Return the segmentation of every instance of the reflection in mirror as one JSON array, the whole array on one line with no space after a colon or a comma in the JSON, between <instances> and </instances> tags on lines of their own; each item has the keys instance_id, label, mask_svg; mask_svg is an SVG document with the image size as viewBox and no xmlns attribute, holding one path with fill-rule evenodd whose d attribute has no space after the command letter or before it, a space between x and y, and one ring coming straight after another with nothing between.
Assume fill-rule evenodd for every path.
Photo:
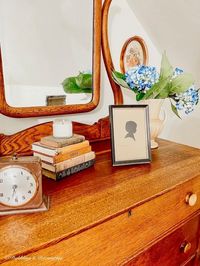
<instances>
[{"instance_id":1,"label":"reflection in mirror","mask_svg":"<svg viewBox=\"0 0 200 266\"><path fill-rule=\"evenodd\" d=\"M92 99L92 58L93 42L93 1L89 0L20 0L20 5L18 0L1 0L0 5L0 32L3 68L6 103L11 106L16 107L21 107L62 105L82 104L89 103Z\"/></svg>"}]
</instances>

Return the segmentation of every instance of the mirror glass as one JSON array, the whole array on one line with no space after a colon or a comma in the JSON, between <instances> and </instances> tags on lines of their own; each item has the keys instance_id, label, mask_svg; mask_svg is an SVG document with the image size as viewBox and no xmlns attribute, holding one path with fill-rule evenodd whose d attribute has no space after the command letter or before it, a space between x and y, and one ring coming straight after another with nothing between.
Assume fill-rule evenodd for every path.
<instances>
[{"instance_id":1,"label":"mirror glass","mask_svg":"<svg viewBox=\"0 0 200 266\"><path fill-rule=\"evenodd\" d=\"M0 0L0 35L4 77L5 95L8 105L15 107L25 107L40 106L82 104L89 103L92 99L92 82L93 18L93 0L87 0L4 0Z\"/></svg>"}]
</instances>

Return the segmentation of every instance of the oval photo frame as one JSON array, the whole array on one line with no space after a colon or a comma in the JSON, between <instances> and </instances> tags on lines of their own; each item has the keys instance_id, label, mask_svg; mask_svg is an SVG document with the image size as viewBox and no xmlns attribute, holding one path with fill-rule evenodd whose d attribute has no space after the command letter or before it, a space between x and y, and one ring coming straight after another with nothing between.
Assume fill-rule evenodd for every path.
<instances>
[{"instance_id":1,"label":"oval photo frame","mask_svg":"<svg viewBox=\"0 0 200 266\"><path fill-rule=\"evenodd\" d=\"M120 68L122 73L124 73L129 69L135 67L133 66L142 65L147 65L149 57L148 56L148 50L147 46L145 42L141 37L137 36L132 36L134 37L129 38L124 44L121 51L120 58Z\"/></svg>"}]
</instances>

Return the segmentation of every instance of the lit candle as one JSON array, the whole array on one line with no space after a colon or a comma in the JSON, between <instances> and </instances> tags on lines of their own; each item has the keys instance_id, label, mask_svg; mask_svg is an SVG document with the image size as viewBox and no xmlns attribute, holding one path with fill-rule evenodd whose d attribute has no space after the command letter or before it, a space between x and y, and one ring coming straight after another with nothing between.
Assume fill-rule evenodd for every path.
<instances>
[{"instance_id":1,"label":"lit candle","mask_svg":"<svg viewBox=\"0 0 200 266\"><path fill-rule=\"evenodd\" d=\"M53 136L57 138L68 138L72 137L73 133L72 128L72 122L68 120L60 119L56 119L55 121L54 119L53 126Z\"/></svg>"}]
</instances>

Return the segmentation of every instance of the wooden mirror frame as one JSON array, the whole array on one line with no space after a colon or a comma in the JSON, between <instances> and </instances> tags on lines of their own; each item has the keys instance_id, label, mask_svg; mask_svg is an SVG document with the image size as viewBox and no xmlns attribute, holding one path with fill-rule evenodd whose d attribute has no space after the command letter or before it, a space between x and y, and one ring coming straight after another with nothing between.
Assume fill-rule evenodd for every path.
<instances>
[{"instance_id":1,"label":"wooden mirror frame","mask_svg":"<svg viewBox=\"0 0 200 266\"><path fill-rule=\"evenodd\" d=\"M10 155L14 153L21 155L32 155L31 146L34 141L39 141L42 137L47 136L52 134L52 122L48 122L43 124L37 125L21 131L12 135L8 135L0 134L0 156L5 156ZM75 122L73 122L73 132L84 135L90 142L94 151L98 154L110 150L110 125L109 116L101 119L92 125L88 125ZM98 26L98 32L100 28L102 32L102 49L103 57L106 69L109 79L113 93L114 99L114 104L123 104L123 97L122 92L120 86L115 83L112 78L112 71L114 68L109 45L108 32L108 18L110 5L113 0L105 0L103 5L102 12L102 24L100 23ZM3 80L0 80L0 84L2 84ZM101 1L98 1L99 6ZM1 74L0 79L3 78ZM104 145L101 144L103 140ZM104 149L102 152L102 145ZM101 19L99 20L101 23ZM100 61L100 54L99 59Z\"/></svg>"},{"instance_id":2,"label":"wooden mirror frame","mask_svg":"<svg viewBox=\"0 0 200 266\"><path fill-rule=\"evenodd\" d=\"M123 104L123 95L121 89L121 87L117 84L116 84L112 78L112 71L114 70L114 66L112 58L109 44L108 29L108 25L109 11L112 0L105 0L103 5L102 14L102 52L105 65L107 73L112 90L113 91L114 101L115 104Z\"/></svg>"},{"instance_id":3,"label":"wooden mirror frame","mask_svg":"<svg viewBox=\"0 0 200 266\"><path fill-rule=\"evenodd\" d=\"M21 118L34 117L55 115L68 114L87 112L92 110L96 108L99 102L100 96L100 72L101 38L101 9L102 5L101 4L102 0L93 0L93 60L92 58L93 64L92 63L93 73L93 98L89 103L85 104L54 106L49 106L27 107L13 107L9 105L6 101L3 74L3 67L1 53L0 51L0 112L5 115L11 117Z\"/></svg>"}]
</instances>

